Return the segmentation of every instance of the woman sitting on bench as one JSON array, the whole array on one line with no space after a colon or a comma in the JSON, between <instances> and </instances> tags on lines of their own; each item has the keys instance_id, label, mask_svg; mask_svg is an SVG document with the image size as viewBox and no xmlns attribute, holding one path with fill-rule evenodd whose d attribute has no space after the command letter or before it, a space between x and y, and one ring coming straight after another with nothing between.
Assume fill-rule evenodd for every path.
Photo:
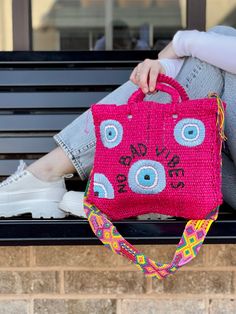
<instances>
[{"instance_id":1,"label":"woman sitting on bench","mask_svg":"<svg viewBox=\"0 0 236 314\"><path fill-rule=\"evenodd\" d=\"M126 103L130 96L139 86L146 95L146 99L165 103L167 95L160 92L155 93L155 85L158 74L162 73L175 78L186 90L191 100L206 97L209 92L216 92L227 104L225 132L228 140L223 148L222 188L224 199L232 208L236 209L236 57L236 29L224 26L219 26L211 29L207 32L200 32L195 30L177 31L172 41L164 50L160 52L156 60L148 59L137 65L130 76L130 80L104 98L98 103L109 104L113 103L120 104ZM53 137L59 146L27 167L22 161L16 172L0 184L0 216L9 217L31 212L32 217L47 217L61 218L66 216L67 212L84 217L83 204L83 192L66 191L64 178L76 172L82 180L87 179L93 165L95 142L94 128L90 109L88 110Z\"/></svg>"}]
</instances>

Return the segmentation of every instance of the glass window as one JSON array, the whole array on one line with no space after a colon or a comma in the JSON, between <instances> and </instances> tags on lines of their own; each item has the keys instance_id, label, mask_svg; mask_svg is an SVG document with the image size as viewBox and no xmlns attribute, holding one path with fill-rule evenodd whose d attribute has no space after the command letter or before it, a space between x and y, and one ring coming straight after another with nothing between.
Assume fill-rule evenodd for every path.
<instances>
[{"instance_id":1,"label":"glass window","mask_svg":"<svg viewBox=\"0 0 236 314\"><path fill-rule=\"evenodd\" d=\"M236 27L236 0L207 0L206 24L206 26L207 30L211 27L218 25L226 25Z\"/></svg>"},{"instance_id":2,"label":"glass window","mask_svg":"<svg viewBox=\"0 0 236 314\"><path fill-rule=\"evenodd\" d=\"M39 0L32 0L33 50L40 50L120 50L161 49L172 37L177 30L186 28L186 0Z\"/></svg>"},{"instance_id":3,"label":"glass window","mask_svg":"<svg viewBox=\"0 0 236 314\"><path fill-rule=\"evenodd\" d=\"M12 0L1 0L0 3L0 51L11 51L13 48L13 44L12 25Z\"/></svg>"}]
</instances>

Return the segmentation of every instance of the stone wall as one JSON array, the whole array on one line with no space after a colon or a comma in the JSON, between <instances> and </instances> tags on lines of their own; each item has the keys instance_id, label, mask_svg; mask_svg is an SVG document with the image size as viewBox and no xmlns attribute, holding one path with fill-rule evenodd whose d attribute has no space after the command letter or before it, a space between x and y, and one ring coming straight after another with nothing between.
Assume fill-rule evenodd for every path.
<instances>
[{"instance_id":1,"label":"stone wall","mask_svg":"<svg viewBox=\"0 0 236 314\"><path fill-rule=\"evenodd\" d=\"M115 255L102 246L67 246L1 247L0 252L0 314L114 314L131 314L182 313L195 314L199 313L224 314L236 313L236 245L204 245L196 259L173 276L163 281L147 278L124 258ZM174 245L160 246L139 246L145 253L162 262L170 261L175 249Z\"/></svg>"}]
</instances>

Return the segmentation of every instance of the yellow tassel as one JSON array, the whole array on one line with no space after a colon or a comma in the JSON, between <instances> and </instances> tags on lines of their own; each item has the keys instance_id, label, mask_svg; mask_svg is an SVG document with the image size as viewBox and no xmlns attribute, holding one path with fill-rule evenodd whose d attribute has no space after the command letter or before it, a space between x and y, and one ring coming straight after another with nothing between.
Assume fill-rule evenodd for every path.
<instances>
[{"instance_id":1,"label":"yellow tassel","mask_svg":"<svg viewBox=\"0 0 236 314\"><path fill-rule=\"evenodd\" d=\"M221 140L224 141L228 140L224 132L224 124L225 120L224 113L224 107L221 98L215 93L211 93L207 96L210 97L215 97L217 102L218 107L217 120L216 122L219 128Z\"/></svg>"}]
</instances>

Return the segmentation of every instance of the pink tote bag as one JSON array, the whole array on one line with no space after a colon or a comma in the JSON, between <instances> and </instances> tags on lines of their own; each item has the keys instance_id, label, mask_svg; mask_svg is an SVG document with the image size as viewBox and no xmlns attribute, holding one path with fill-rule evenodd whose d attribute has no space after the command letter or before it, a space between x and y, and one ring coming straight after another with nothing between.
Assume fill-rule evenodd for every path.
<instances>
[{"instance_id":1,"label":"pink tote bag","mask_svg":"<svg viewBox=\"0 0 236 314\"><path fill-rule=\"evenodd\" d=\"M176 80L161 74L158 77L156 89L170 95L170 102L166 104L145 100L144 95L140 89L133 93L125 105L92 105L92 112L95 126L96 146L94 165L90 178L84 203L85 211L94 232L103 243L117 253L125 256L131 260L148 275L155 276L160 279L175 271L196 256L200 248L212 222L217 218L218 206L222 203L221 182L221 148L224 137L223 129L225 104L217 96L193 100L189 99L184 89ZM152 261L124 239L110 221L133 217L149 213L156 213L189 219L172 262L168 264L163 264Z\"/></svg>"}]
</instances>

